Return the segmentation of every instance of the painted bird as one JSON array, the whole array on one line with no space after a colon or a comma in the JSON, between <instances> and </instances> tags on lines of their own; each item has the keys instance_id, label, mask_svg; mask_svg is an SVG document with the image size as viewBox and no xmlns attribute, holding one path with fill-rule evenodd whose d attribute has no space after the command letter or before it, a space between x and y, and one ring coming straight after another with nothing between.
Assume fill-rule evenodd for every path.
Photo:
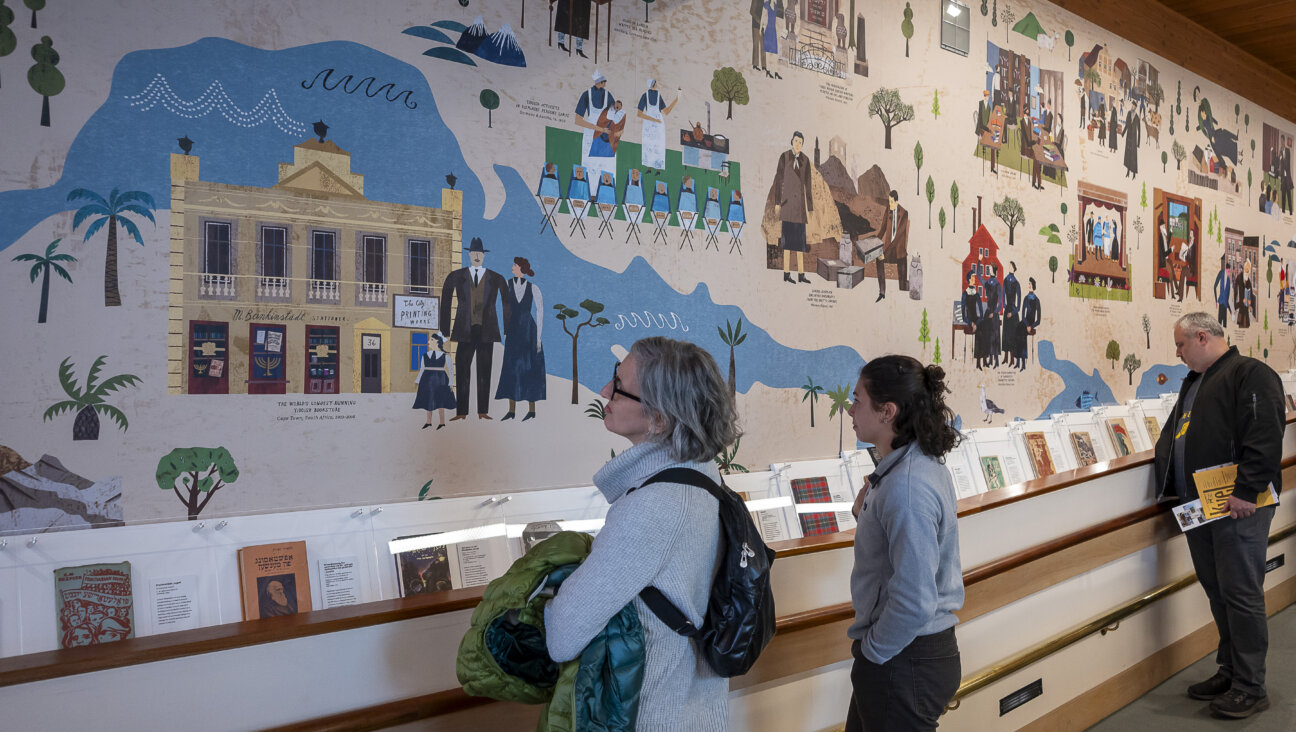
<instances>
[{"instance_id":1,"label":"painted bird","mask_svg":"<svg viewBox=\"0 0 1296 732\"><path fill-rule=\"evenodd\" d=\"M1004 410L1000 408L992 401L987 398L985 384L979 384L978 388L980 392L980 408L985 416L985 422L990 422L993 414L1003 414Z\"/></svg>"},{"instance_id":2,"label":"painted bird","mask_svg":"<svg viewBox=\"0 0 1296 732\"><path fill-rule=\"evenodd\" d=\"M189 155L195 142L186 136L177 139L179 146L185 155Z\"/></svg>"}]
</instances>

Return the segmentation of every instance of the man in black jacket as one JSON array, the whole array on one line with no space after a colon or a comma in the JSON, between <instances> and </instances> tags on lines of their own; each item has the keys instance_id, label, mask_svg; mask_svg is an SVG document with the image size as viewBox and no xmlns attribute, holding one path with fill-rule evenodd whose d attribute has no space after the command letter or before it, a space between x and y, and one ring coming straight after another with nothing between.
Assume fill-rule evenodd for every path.
<instances>
[{"instance_id":1,"label":"man in black jacket","mask_svg":"<svg viewBox=\"0 0 1296 732\"><path fill-rule=\"evenodd\" d=\"M1271 485L1281 491L1281 459L1286 410L1279 376L1263 362L1243 356L1226 342L1224 330L1212 314L1196 311L1180 318L1173 331L1177 354L1191 370L1156 447L1155 464L1160 497L1175 498L1182 504L1199 498L1192 476L1195 471L1230 463L1238 465L1234 491L1227 501L1230 516L1188 531L1186 536L1194 568L1206 593L1220 638L1216 658L1220 670L1211 678L1188 687L1190 697L1211 701L1210 710L1220 716L1242 718L1269 707L1265 686L1265 659L1268 638L1263 589L1267 543L1274 507L1256 508L1257 497Z\"/></svg>"}]
</instances>

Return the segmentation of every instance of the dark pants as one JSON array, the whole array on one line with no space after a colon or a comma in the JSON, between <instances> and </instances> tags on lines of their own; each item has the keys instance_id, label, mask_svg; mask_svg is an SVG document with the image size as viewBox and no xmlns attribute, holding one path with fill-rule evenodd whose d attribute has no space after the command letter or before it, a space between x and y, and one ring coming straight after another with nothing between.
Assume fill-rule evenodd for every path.
<instances>
[{"instance_id":1,"label":"dark pants","mask_svg":"<svg viewBox=\"0 0 1296 732\"><path fill-rule=\"evenodd\" d=\"M1228 308L1227 304L1219 304L1217 316L1219 324L1224 328L1228 328Z\"/></svg>"},{"instance_id":2,"label":"dark pants","mask_svg":"<svg viewBox=\"0 0 1296 732\"><path fill-rule=\"evenodd\" d=\"M1233 680L1233 688L1255 696L1265 696L1265 659L1268 641L1263 582L1269 531L1275 508L1266 506L1245 519L1225 518L1186 532L1188 545L1197 576L1209 600L1210 608L1220 637L1216 659L1222 673Z\"/></svg>"},{"instance_id":3,"label":"dark pants","mask_svg":"<svg viewBox=\"0 0 1296 732\"><path fill-rule=\"evenodd\" d=\"M457 415L468 415L469 369L475 358L477 367L476 382L478 414L487 414L488 408L494 343L483 339L482 326L472 326L470 340L458 343L455 358L457 410Z\"/></svg>"},{"instance_id":4,"label":"dark pants","mask_svg":"<svg viewBox=\"0 0 1296 732\"><path fill-rule=\"evenodd\" d=\"M851 676L853 690L845 728L846 732L934 730L945 707L957 692L961 679L961 665L954 627L934 634L918 637L896 656L884 664L878 665L863 656L859 640L852 643L853 666Z\"/></svg>"},{"instance_id":5,"label":"dark pants","mask_svg":"<svg viewBox=\"0 0 1296 732\"><path fill-rule=\"evenodd\" d=\"M885 294L886 288L885 268L883 264L896 264L898 271L898 280L900 291L908 291L908 278L907 255L897 258L881 257L876 261L877 269L877 277L879 285L879 294Z\"/></svg>"}]
</instances>

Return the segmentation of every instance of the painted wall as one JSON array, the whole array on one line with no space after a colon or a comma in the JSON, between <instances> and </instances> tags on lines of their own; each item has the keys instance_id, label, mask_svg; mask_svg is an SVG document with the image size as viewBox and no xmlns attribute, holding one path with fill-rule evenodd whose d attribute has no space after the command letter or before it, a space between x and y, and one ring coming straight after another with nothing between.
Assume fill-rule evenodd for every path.
<instances>
[{"instance_id":1,"label":"painted wall","mask_svg":"<svg viewBox=\"0 0 1296 732\"><path fill-rule=\"evenodd\" d=\"M37 11L9 0L0 6L0 317L5 337L0 446L0 531L177 518L583 484L619 442L601 429L598 394L616 360L639 337L663 334L700 342L731 375L747 433L728 456L736 466L831 455L850 443L842 412L861 362L888 352L908 353L946 368L961 421L989 424L1173 390L1186 370L1173 358L1172 319L1224 299L1229 336L1240 349L1285 370L1296 354L1288 307L1292 123L1044 3L970 3L966 55L944 50L937 2L557 2L374 3L303 7L252 3L51 3ZM480 248L485 274L471 277L472 249ZM483 390L474 372L490 362Z\"/></svg>"}]
</instances>

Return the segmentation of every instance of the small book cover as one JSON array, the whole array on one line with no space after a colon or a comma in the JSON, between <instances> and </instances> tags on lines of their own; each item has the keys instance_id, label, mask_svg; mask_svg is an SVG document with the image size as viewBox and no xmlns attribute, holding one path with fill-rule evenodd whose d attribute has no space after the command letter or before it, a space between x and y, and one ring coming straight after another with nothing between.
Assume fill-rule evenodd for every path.
<instances>
[{"instance_id":1,"label":"small book cover","mask_svg":"<svg viewBox=\"0 0 1296 732\"><path fill-rule=\"evenodd\" d=\"M307 612L312 608L309 568L305 541L248 546L237 551L244 619L249 620Z\"/></svg>"},{"instance_id":2,"label":"small book cover","mask_svg":"<svg viewBox=\"0 0 1296 732\"><path fill-rule=\"evenodd\" d=\"M130 562L85 565L56 569L54 574L60 648L101 644L134 637L133 597Z\"/></svg>"},{"instance_id":3,"label":"small book cover","mask_svg":"<svg viewBox=\"0 0 1296 732\"><path fill-rule=\"evenodd\" d=\"M1154 417L1144 417L1144 422L1151 441L1154 446L1159 441L1161 430L1160 422Z\"/></svg>"},{"instance_id":4,"label":"small book cover","mask_svg":"<svg viewBox=\"0 0 1296 732\"><path fill-rule=\"evenodd\" d=\"M447 545L439 545L397 553L394 557L399 585L402 597L452 590L451 570ZM416 538L429 535L416 535L396 538L401 539Z\"/></svg>"},{"instance_id":5,"label":"small book cover","mask_svg":"<svg viewBox=\"0 0 1296 732\"><path fill-rule=\"evenodd\" d=\"M1094 464L1098 462L1096 454L1091 437L1088 432L1082 431L1075 431L1070 434L1073 447L1076 455L1078 466L1083 467Z\"/></svg>"},{"instance_id":6,"label":"small book cover","mask_svg":"<svg viewBox=\"0 0 1296 732\"><path fill-rule=\"evenodd\" d=\"M985 456L980 458L980 461L987 485L987 490L996 490L1005 486L1006 482L999 456Z\"/></svg>"},{"instance_id":7,"label":"small book cover","mask_svg":"<svg viewBox=\"0 0 1296 732\"><path fill-rule=\"evenodd\" d=\"M1042 478L1054 474L1056 469L1051 457L1045 434L1041 432L1027 432L1023 434L1025 444L1035 473L1038 478Z\"/></svg>"},{"instance_id":8,"label":"small book cover","mask_svg":"<svg viewBox=\"0 0 1296 732\"><path fill-rule=\"evenodd\" d=\"M1113 418L1106 421L1113 444L1116 448L1118 457L1127 456L1135 452L1132 440L1125 422L1123 418Z\"/></svg>"},{"instance_id":9,"label":"small book cover","mask_svg":"<svg viewBox=\"0 0 1296 732\"><path fill-rule=\"evenodd\" d=\"M797 504L832 503L827 477L813 477L790 480L794 500ZM804 536L812 536L836 533L839 529L836 517L831 511L822 513L808 513L798 514Z\"/></svg>"}]
</instances>

